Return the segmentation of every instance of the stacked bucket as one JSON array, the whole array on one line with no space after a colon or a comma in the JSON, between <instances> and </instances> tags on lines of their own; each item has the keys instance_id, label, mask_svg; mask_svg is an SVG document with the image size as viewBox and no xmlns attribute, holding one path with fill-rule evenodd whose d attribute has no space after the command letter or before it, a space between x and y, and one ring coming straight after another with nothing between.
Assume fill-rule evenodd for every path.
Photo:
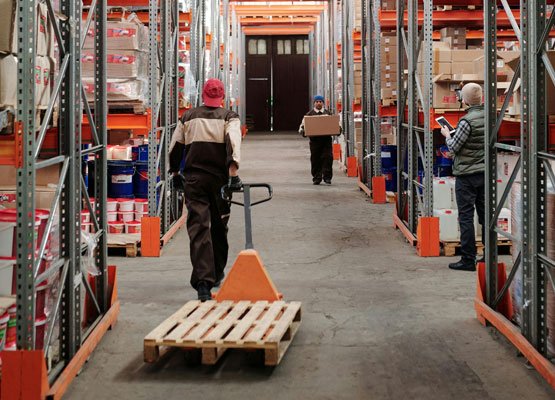
<instances>
[{"instance_id":1,"label":"stacked bucket","mask_svg":"<svg viewBox=\"0 0 555 400\"><path fill-rule=\"evenodd\" d=\"M0 297L7 299L16 294L16 290L17 224L17 209L1 209L0 214ZM47 318L51 311L49 305L53 303L52 299L56 296L59 284L59 275L55 274L40 283L36 289L35 298L35 349L43 349ZM8 351L16 349L16 310L14 297L13 305L0 304L0 351L4 350ZM47 271L55 258L59 256L59 250L60 246L59 237L58 218L54 218L54 223L47 240L44 254L39 264L38 276ZM46 226L50 214L49 210L35 209L34 237L36 246L35 250L37 257L40 245L46 232Z\"/></svg>"}]
</instances>

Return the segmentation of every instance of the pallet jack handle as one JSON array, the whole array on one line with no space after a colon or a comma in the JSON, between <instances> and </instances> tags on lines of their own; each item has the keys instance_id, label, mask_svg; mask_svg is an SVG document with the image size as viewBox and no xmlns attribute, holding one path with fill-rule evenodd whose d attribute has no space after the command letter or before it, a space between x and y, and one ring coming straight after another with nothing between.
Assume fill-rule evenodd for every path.
<instances>
[{"instance_id":1,"label":"pallet jack handle","mask_svg":"<svg viewBox=\"0 0 555 400\"><path fill-rule=\"evenodd\" d=\"M273 196L273 189L270 184L260 183L255 183L251 184L243 184L241 190L230 190L228 185L224 185L221 189L221 195L223 199L230 203L244 207L245 227L245 232L246 240L245 249L254 249L252 234L252 226L251 207L271 200ZM268 189L268 197L258 201L251 203L251 188L258 188L261 187ZM232 200L229 195L231 193L243 193L244 195L243 203Z\"/></svg>"}]
</instances>

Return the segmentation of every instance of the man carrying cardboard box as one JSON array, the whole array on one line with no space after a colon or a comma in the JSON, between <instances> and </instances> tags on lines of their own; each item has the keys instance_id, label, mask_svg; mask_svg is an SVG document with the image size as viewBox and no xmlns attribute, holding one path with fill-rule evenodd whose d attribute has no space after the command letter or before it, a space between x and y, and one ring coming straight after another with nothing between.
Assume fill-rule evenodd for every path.
<instances>
[{"instance_id":1,"label":"man carrying cardboard box","mask_svg":"<svg viewBox=\"0 0 555 400\"><path fill-rule=\"evenodd\" d=\"M459 214L459 221L461 236L461 261L449 264L449 268L454 270L471 271L476 271L476 244L474 222L474 216L475 208L478 215L479 222L482 226L482 240L484 240L485 212L485 120L484 107L482 103L482 87L476 83L468 83L461 89L462 102L468 106L466 115L462 117L453 133L445 125L441 131L446 140L446 144L454 155L453 173L456 177L455 193Z\"/></svg>"},{"instance_id":2,"label":"man carrying cardboard box","mask_svg":"<svg viewBox=\"0 0 555 400\"><path fill-rule=\"evenodd\" d=\"M323 179L326 184L331 184L332 174L333 155L332 146L332 135L337 135L339 132L339 125L333 128L336 132L331 132L320 136L312 136L310 132L305 132L305 118L302 122L299 129L299 133L304 137L309 136L310 140L311 162L311 171L314 185L319 185ZM328 116L332 115L329 111L324 108L324 97L317 94L314 98L314 108L307 113L305 117L324 116Z\"/></svg>"}]
</instances>

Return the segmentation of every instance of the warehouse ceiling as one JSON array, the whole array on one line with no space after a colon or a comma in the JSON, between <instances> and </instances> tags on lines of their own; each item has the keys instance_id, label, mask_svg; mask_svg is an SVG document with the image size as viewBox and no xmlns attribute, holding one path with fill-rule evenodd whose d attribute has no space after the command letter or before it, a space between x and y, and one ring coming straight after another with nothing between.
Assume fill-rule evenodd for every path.
<instances>
[{"instance_id":1,"label":"warehouse ceiling","mask_svg":"<svg viewBox=\"0 0 555 400\"><path fill-rule=\"evenodd\" d=\"M313 26L318 22L322 14L327 7L328 0L316 1L271 1L267 2L255 1L238 1L230 0L231 6L233 11L239 19L246 35L270 35L307 34L313 30Z\"/></svg>"}]
</instances>

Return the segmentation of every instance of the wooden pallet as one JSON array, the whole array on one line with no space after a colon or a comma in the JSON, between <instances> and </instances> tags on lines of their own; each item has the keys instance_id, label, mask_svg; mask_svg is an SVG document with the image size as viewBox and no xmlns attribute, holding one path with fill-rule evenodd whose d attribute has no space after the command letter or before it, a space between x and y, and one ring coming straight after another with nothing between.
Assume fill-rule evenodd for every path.
<instances>
[{"instance_id":1,"label":"wooden pallet","mask_svg":"<svg viewBox=\"0 0 555 400\"><path fill-rule=\"evenodd\" d=\"M108 238L107 242L108 252L113 256L119 255L123 253L127 257L137 257L139 249L140 243L140 234L108 234Z\"/></svg>"},{"instance_id":2,"label":"wooden pallet","mask_svg":"<svg viewBox=\"0 0 555 400\"><path fill-rule=\"evenodd\" d=\"M173 348L190 349L202 349L202 364L214 366L227 349L264 350L265 365L270 366L278 365L293 339L301 323L301 302L287 302L279 301L274 302L260 301L255 302L243 301L238 302L226 301L221 302L209 301L202 303L198 301L190 301L146 336L144 340L144 361L151 363L156 362L163 353Z\"/></svg>"},{"instance_id":3,"label":"wooden pallet","mask_svg":"<svg viewBox=\"0 0 555 400\"><path fill-rule=\"evenodd\" d=\"M144 114L146 111L146 106L144 102L140 101L109 101L107 102L109 113L118 114ZM94 114L94 103L89 104Z\"/></svg>"},{"instance_id":4,"label":"wooden pallet","mask_svg":"<svg viewBox=\"0 0 555 400\"><path fill-rule=\"evenodd\" d=\"M441 241L441 246L443 249L443 255L447 257L453 257L461 252L460 251L461 245L460 241ZM511 254L512 241L504 239L502 240L498 240L498 248L500 254ZM481 242L477 242L476 245L478 255L482 255L484 250L484 246Z\"/></svg>"}]
</instances>

